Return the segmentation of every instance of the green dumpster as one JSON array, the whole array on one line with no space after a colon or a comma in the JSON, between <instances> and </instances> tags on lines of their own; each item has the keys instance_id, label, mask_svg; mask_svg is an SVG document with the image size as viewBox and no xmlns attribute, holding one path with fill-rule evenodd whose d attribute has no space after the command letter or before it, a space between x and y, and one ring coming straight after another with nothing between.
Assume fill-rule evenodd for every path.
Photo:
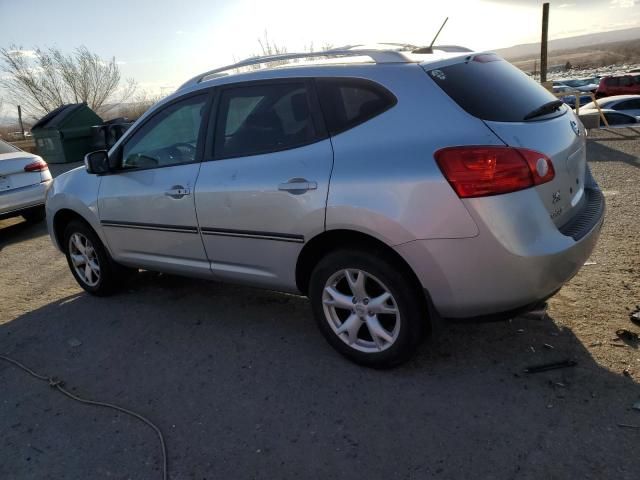
<instances>
[{"instance_id":1,"label":"green dumpster","mask_svg":"<svg viewBox=\"0 0 640 480\"><path fill-rule=\"evenodd\" d=\"M44 116L32 127L31 131L35 141L37 152L49 163L65 163L81 161L86 153L92 151L91 142L91 126L103 123L102 119L85 103L63 105Z\"/></svg>"}]
</instances>

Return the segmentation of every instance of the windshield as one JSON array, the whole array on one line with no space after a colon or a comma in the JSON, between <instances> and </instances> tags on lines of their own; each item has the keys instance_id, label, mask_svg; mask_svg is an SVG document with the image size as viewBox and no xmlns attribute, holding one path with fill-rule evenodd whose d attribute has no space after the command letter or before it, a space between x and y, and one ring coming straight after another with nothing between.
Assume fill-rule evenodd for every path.
<instances>
[{"instance_id":1,"label":"windshield","mask_svg":"<svg viewBox=\"0 0 640 480\"><path fill-rule=\"evenodd\" d=\"M524 121L526 117L543 106L556 100L556 97L516 67L493 54L480 54L473 57L467 57L464 62L428 71L429 75L437 85L459 105L471 115L484 120L506 122L517 122ZM558 115L565 111L560 109Z\"/></svg>"}]
</instances>

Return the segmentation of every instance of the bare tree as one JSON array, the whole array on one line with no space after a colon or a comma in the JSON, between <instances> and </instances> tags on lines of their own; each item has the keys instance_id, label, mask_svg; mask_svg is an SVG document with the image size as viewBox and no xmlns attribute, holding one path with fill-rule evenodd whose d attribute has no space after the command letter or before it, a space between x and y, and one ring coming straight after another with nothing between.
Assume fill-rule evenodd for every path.
<instances>
[{"instance_id":1,"label":"bare tree","mask_svg":"<svg viewBox=\"0 0 640 480\"><path fill-rule=\"evenodd\" d=\"M65 54L57 48L39 49L27 51L12 44L9 48L0 48L0 69L7 75L0 79L0 83L12 96L13 103L22 105L24 110L31 116L39 117L66 103L86 102L93 110L103 113L110 108L108 102L115 104L123 102L134 94L137 88L135 81L129 79L122 82L120 69L114 58L105 61L82 45L71 54Z\"/></svg>"}]
</instances>

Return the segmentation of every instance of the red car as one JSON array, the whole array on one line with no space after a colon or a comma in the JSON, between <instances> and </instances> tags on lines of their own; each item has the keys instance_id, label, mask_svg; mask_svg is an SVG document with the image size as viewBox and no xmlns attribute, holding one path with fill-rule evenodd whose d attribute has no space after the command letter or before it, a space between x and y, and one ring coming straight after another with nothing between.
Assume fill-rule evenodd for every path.
<instances>
[{"instance_id":1,"label":"red car","mask_svg":"<svg viewBox=\"0 0 640 480\"><path fill-rule=\"evenodd\" d=\"M626 74L603 77L600 81L599 85L596 91L596 96L597 98L615 95L640 94L640 73L634 74Z\"/></svg>"}]
</instances>

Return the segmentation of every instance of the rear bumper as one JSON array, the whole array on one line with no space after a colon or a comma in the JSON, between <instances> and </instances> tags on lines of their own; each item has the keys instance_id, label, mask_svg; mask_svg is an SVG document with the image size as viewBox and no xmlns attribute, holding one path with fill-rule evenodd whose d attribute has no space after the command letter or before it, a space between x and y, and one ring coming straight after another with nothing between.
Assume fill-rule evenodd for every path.
<instances>
[{"instance_id":1,"label":"rear bumper","mask_svg":"<svg viewBox=\"0 0 640 480\"><path fill-rule=\"evenodd\" d=\"M519 309L546 299L558 290L578 272L595 247L604 219L604 201L601 193L594 189L583 211L571 222L575 227L565 226L561 231L550 221L547 211L531 211L538 202L529 191L517 192L508 203L478 206L470 204L469 209L480 230L480 234L474 238L456 239L418 240L394 247L413 268L424 288L428 290L437 311L443 318L465 318L492 315Z\"/></svg>"},{"instance_id":2,"label":"rear bumper","mask_svg":"<svg viewBox=\"0 0 640 480\"><path fill-rule=\"evenodd\" d=\"M49 180L36 184L18 188L0 193L0 219L18 216L27 211L44 205L46 192L52 180Z\"/></svg>"}]
</instances>

